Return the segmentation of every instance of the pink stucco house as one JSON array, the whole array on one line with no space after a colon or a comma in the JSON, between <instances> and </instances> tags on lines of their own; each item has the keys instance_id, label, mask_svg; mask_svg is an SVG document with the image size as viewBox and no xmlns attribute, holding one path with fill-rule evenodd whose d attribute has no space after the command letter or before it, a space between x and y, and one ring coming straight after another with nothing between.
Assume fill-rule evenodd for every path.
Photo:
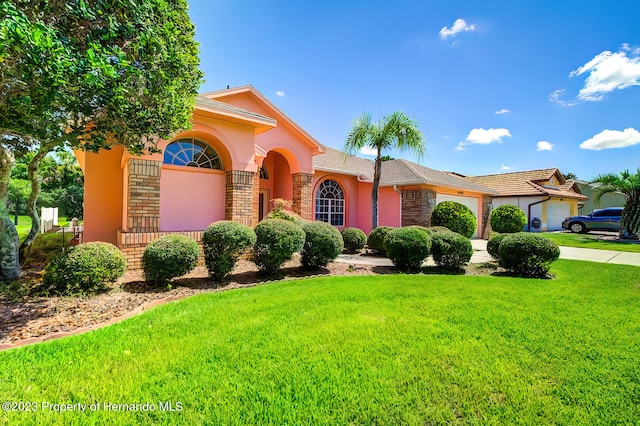
<instances>
[{"instance_id":1,"label":"pink stucco house","mask_svg":"<svg viewBox=\"0 0 640 426\"><path fill-rule=\"evenodd\" d=\"M253 227L269 212L272 198L292 199L294 210L305 219L324 220L340 228L357 227L368 233L371 229L371 192L374 162L354 156L343 157L342 152L323 146L251 85L202 94L197 97L192 119L193 128L158 144L163 153L134 157L119 147L97 153L75 152L85 175L84 241L112 241L127 255L130 268L139 268L142 251L147 243L167 233L178 232L189 235L199 241L206 225L227 218ZM379 204L379 224L393 226L416 224L428 225L431 211L437 203L447 200L458 201L470 207L478 219L478 235L482 234L489 210L492 196L496 191L458 176L435 170L404 160L392 160L383 163Z\"/></svg>"}]
</instances>

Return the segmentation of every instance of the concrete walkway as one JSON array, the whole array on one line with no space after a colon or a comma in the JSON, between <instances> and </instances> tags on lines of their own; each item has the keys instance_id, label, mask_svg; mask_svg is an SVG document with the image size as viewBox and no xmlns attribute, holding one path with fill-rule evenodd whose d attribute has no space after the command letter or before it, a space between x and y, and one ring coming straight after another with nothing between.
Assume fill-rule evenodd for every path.
<instances>
[{"instance_id":1,"label":"concrete walkway","mask_svg":"<svg viewBox=\"0 0 640 426\"><path fill-rule=\"evenodd\" d=\"M635 253L570 247L560 246L560 259L592 261L593 262L640 266L640 253ZM334 261L346 263L363 264L377 266L392 266L392 262L388 259L384 257L342 254ZM487 240L471 239L473 249L474 251L470 263L484 263L492 260L486 249ZM426 263L428 265L434 265L433 259L429 258Z\"/></svg>"}]
</instances>

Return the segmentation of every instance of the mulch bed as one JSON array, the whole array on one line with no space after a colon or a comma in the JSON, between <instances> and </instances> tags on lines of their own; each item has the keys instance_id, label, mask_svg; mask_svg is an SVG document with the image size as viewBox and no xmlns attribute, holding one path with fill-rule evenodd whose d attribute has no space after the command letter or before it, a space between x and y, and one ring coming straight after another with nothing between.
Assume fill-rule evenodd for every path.
<instances>
[{"instance_id":1,"label":"mulch bed","mask_svg":"<svg viewBox=\"0 0 640 426\"><path fill-rule=\"evenodd\" d=\"M254 286L274 280L267 280L259 276L258 271L253 263L245 260L240 260L232 272L223 283L217 283L210 280L204 267L199 267L187 275L173 281L171 289L150 287L144 280L141 271L127 272L123 278L111 286L109 291L91 297L70 297L34 295L26 295L12 300L6 294L0 294L0 345L19 342L28 339L37 341L44 337L54 335L62 335L112 322L130 314L135 311L139 312L141 306L148 306L155 301L166 300L173 300L200 293ZM280 277L275 279L286 280L316 276L360 275L389 274L396 273L392 267L361 265L334 262L323 268L313 271L305 271L297 258L285 264ZM24 273L19 284L36 289L41 280L41 270L31 270ZM466 268L465 274L482 275L493 273L495 269L486 269L474 265Z\"/></svg>"}]
</instances>

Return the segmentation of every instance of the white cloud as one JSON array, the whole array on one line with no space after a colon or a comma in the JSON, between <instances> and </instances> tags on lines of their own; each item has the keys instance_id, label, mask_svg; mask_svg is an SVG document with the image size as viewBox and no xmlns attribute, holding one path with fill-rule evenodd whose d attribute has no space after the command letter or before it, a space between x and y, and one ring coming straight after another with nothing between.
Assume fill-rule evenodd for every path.
<instances>
[{"instance_id":1,"label":"white cloud","mask_svg":"<svg viewBox=\"0 0 640 426\"><path fill-rule=\"evenodd\" d=\"M468 141L473 144L489 144L495 142L502 143L502 137L512 137L508 129L500 128L496 129L492 128L488 129L478 128L476 129L472 129L466 139Z\"/></svg>"},{"instance_id":2,"label":"white cloud","mask_svg":"<svg viewBox=\"0 0 640 426\"><path fill-rule=\"evenodd\" d=\"M370 156L377 156L377 149L369 146L364 146L358 151L362 154Z\"/></svg>"},{"instance_id":3,"label":"white cloud","mask_svg":"<svg viewBox=\"0 0 640 426\"><path fill-rule=\"evenodd\" d=\"M554 145L547 141L539 141L537 144L537 151L552 151L554 146Z\"/></svg>"},{"instance_id":4,"label":"white cloud","mask_svg":"<svg viewBox=\"0 0 640 426\"><path fill-rule=\"evenodd\" d=\"M512 137L508 129L500 128L496 129L492 128L488 129L478 128L476 129L472 129L466 139L466 142L460 142L456 149L457 150L464 150L466 145L473 144L489 144L495 142L502 143L502 138L507 137Z\"/></svg>"},{"instance_id":5,"label":"white cloud","mask_svg":"<svg viewBox=\"0 0 640 426\"><path fill-rule=\"evenodd\" d=\"M640 144L640 132L633 128L628 128L623 131L609 130L605 130L580 144L580 148L590 150L597 150L616 148L622 148Z\"/></svg>"},{"instance_id":6,"label":"white cloud","mask_svg":"<svg viewBox=\"0 0 640 426\"><path fill-rule=\"evenodd\" d=\"M467 24L465 20L460 18L455 21L451 28L446 27L448 26L443 27L439 32L440 37L443 41L450 37L455 37L459 33L465 31L475 31L475 24Z\"/></svg>"},{"instance_id":7,"label":"white cloud","mask_svg":"<svg viewBox=\"0 0 640 426\"><path fill-rule=\"evenodd\" d=\"M276 95L280 97L285 97L285 92L278 90L280 91L276 91Z\"/></svg>"},{"instance_id":8,"label":"white cloud","mask_svg":"<svg viewBox=\"0 0 640 426\"><path fill-rule=\"evenodd\" d=\"M573 106L577 103L569 101L566 101L562 99L564 97L566 90L564 89L559 89L552 92L549 96L549 101L550 101L562 106Z\"/></svg>"},{"instance_id":9,"label":"white cloud","mask_svg":"<svg viewBox=\"0 0 640 426\"><path fill-rule=\"evenodd\" d=\"M508 166L503 164L501 167L502 172L503 171L506 171L511 170L511 167Z\"/></svg>"},{"instance_id":10,"label":"white cloud","mask_svg":"<svg viewBox=\"0 0 640 426\"><path fill-rule=\"evenodd\" d=\"M508 109L503 109L505 108L501 109L495 112L495 114L499 115L507 113L508 113L512 112Z\"/></svg>"},{"instance_id":11,"label":"white cloud","mask_svg":"<svg viewBox=\"0 0 640 426\"><path fill-rule=\"evenodd\" d=\"M602 100L605 94L617 90L623 89L634 86L640 86L640 49L632 48L625 43L618 52L604 51L599 54L584 65L571 72L570 77L580 76L585 74L589 74L585 81L585 85L579 92L577 98L586 101L597 101Z\"/></svg>"}]
</instances>

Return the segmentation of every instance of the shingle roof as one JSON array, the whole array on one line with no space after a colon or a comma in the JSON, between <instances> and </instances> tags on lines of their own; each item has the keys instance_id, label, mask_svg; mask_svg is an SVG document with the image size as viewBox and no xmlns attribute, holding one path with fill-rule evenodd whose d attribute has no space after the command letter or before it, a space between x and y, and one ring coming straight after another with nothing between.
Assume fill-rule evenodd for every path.
<instances>
[{"instance_id":1,"label":"shingle roof","mask_svg":"<svg viewBox=\"0 0 640 426\"><path fill-rule=\"evenodd\" d=\"M489 194L496 194L496 192L486 187L474 183L448 173L439 171L414 163L404 160L389 160L382 163L380 186L405 185L418 185L423 184L449 187L457 189L472 191ZM372 181L374 172L374 162L369 160L352 155L345 157L343 152L325 146L326 151L324 154L313 156L314 169L330 171L360 176L361 179Z\"/></svg>"},{"instance_id":2,"label":"shingle roof","mask_svg":"<svg viewBox=\"0 0 640 426\"><path fill-rule=\"evenodd\" d=\"M479 176L469 176L465 178L471 182L488 187L497 191L498 196L538 196L543 195L570 198L583 199L588 199L579 193L572 190L572 186L568 186L562 177L561 185L557 188L544 187L535 182L547 181L556 174L562 176L556 167L550 169L544 169Z\"/></svg>"}]
</instances>

